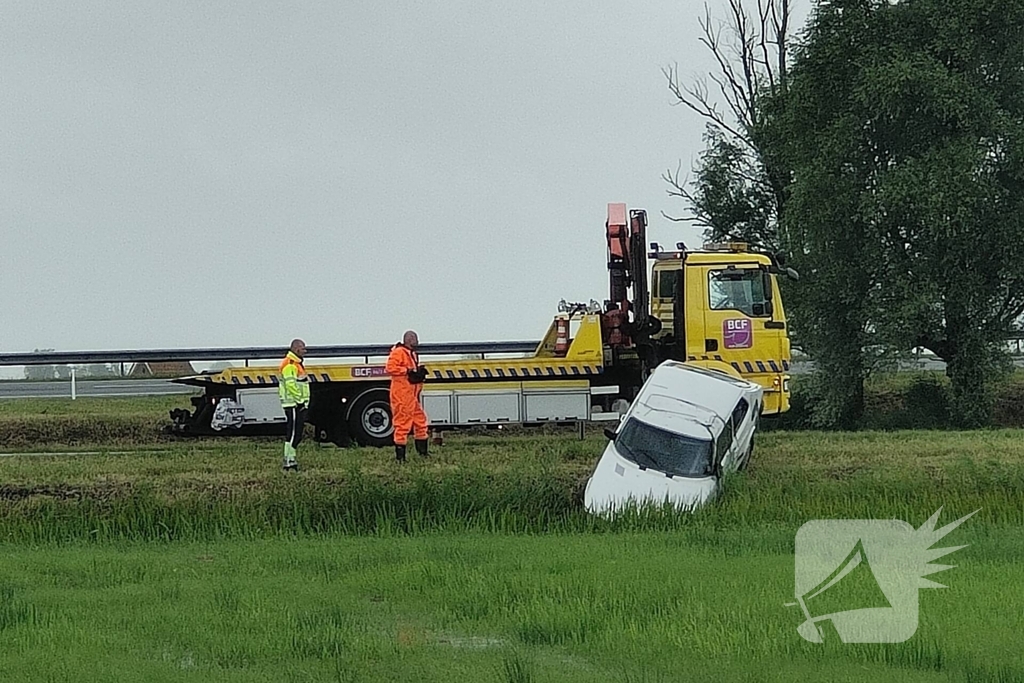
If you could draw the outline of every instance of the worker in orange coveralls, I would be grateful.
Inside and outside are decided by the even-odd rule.
[[[396,461],[404,462],[406,458],[406,445],[409,432],[413,430],[416,450],[423,458],[428,456],[428,434],[427,417],[420,403],[420,395],[427,372],[419,363],[417,351],[418,339],[416,332],[410,330],[404,333],[403,341],[392,348],[386,364],[386,372],[391,377],[390,392],[390,405],[395,428],[394,437]]]

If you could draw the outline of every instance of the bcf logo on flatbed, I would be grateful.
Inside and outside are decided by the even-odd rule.
[[[385,366],[361,366],[352,368],[352,377],[357,378],[364,378],[386,376]]]
[[[752,346],[752,333],[751,320],[744,318],[734,319],[725,319],[723,322],[723,335],[724,347],[728,349],[741,348],[748,348]]]

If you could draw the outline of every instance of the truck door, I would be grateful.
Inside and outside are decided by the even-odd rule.
[[[717,357],[738,369],[740,373],[770,389],[774,377],[783,370],[779,366],[782,357],[781,338],[784,332],[773,319],[775,297],[771,275],[755,264],[745,265],[711,266],[703,268],[704,316],[705,323],[703,353],[713,359]]]

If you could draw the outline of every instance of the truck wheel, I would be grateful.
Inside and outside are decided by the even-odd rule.
[[[389,393],[387,389],[379,388],[369,390],[359,395],[353,403],[349,413],[348,422],[351,435],[361,446],[385,447],[391,444],[394,427],[391,413]]]

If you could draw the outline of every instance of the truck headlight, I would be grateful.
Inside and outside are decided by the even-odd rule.
[[[783,379],[782,387],[782,391],[785,393],[789,393],[790,389],[789,385],[790,381],[789,377]]]

